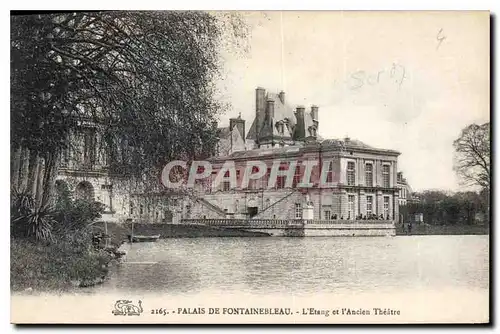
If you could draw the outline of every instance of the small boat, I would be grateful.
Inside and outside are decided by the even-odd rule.
[[[131,236],[133,235],[128,235],[128,238],[130,242],[153,242],[157,241],[160,237],[160,235],[150,235],[152,236],[137,235]]]

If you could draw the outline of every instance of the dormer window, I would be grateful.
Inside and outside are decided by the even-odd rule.
[[[315,137],[316,137],[316,128],[314,127],[309,127],[308,132],[309,130],[309,135]]]
[[[281,135],[285,134],[284,133],[284,123],[282,122],[278,122],[276,125],[278,133]]]

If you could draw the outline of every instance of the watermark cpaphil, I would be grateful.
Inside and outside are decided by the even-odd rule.
[[[283,160],[277,159],[270,161],[251,160],[237,165],[231,160],[215,164],[209,161],[199,160],[189,162],[178,160],[169,162],[163,169],[161,175],[161,183],[168,189],[194,188],[196,184],[207,184],[216,189],[224,184],[230,189],[246,189],[255,188],[257,181],[264,182],[258,187],[267,189],[280,188],[308,188],[319,187],[324,188],[335,187],[339,181],[337,171],[341,168],[335,168],[335,164],[340,164],[339,160],[329,159],[299,161],[295,160]]]

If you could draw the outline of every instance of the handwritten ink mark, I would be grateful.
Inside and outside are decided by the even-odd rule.
[[[382,82],[386,79],[393,83],[397,85],[398,90],[400,90],[404,81],[408,78],[406,72],[406,68],[402,65],[393,62],[390,69],[381,70],[372,74],[368,73],[363,70],[359,70],[351,74],[348,79],[341,82],[346,84],[349,90],[359,90],[363,87],[370,86],[375,86]],[[338,81],[334,79],[333,86],[334,88]]]
[[[360,88],[364,85],[364,81],[365,75],[366,75],[364,71],[357,71],[351,75],[351,78],[358,81],[357,84],[351,86],[350,88],[351,90],[355,90]]]
[[[398,81],[396,78],[395,83],[398,84],[398,90],[400,90],[404,80],[404,79],[408,78],[406,76],[406,70],[404,66],[394,63],[393,62],[392,67],[390,72],[390,76],[391,78],[395,77],[398,71],[398,69],[401,69],[402,71],[401,79],[399,80]]]
[[[447,37],[445,36],[441,36],[442,31],[443,33],[443,28],[441,28],[438,33],[436,37],[436,38],[438,42],[438,46],[437,44],[436,50],[438,50],[442,43]]]

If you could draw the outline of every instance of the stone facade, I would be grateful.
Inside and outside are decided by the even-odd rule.
[[[398,172],[397,176],[398,198],[399,205],[402,206],[406,205],[409,203],[413,203],[418,202],[418,199],[413,192],[412,188],[408,182],[406,178],[405,179],[402,172]]]
[[[304,106],[297,106],[294,111],[285,99],[285,93],[273,94],[262,88],[256,88],[255,117],[247,134],[243,133],[246,122],[240,118],[230,120],[230,126],[226,131],[234,131],[235,127],[245,140],[245,146],[239,141],[232,140],[239,146],[231,146],[231,141],[225,139],[225,145],[230,147],[212,159],[213,170],[212,175],[200,185],[198,196],[202,200],[187,204],[191,209],[189,218],[230,218],[291,219],[300,218],[300,208],[304,206],[308,198],[312,202],[314,219],[320,220],[337,219],[352,220],[369,216],[393,220],[398,216],[397,159],[399,152],[375,148],[351,138],[323,140],[317,133],[319,126],[318,106],[311,106],[310,112],[305,112]],[[299,189],[295,180],[289,185],[285,185],[287,178],[280,184],[271,189],[267,186],[274,160],[280,160],[284,171],[295,161],[298,167],[291,174],[300,181],[304,174],[303,162],[314,160],[319,163],[311,171],[311,179],[314,185],[306,189]],[[242,188],[242,176],[245,172],[246,162],[255,160],[266,162],[267,171],[261,180],[256,181],[253,187]],[[237,188],[232,189],[223,185],[212,186],[216,175],[226,161],[234,162],[236,169]],[[328,178],[329,186],[325,187],[319,184],[323,173],[329,174]]]
[[[83,199],[100,202],[105,205],[105,217],[112,217],[116,215],[124,216],[128,213],[129,197],[128,192],[123,189],[110,176],[107,169],[107,161],[106,156],[99,149],[101,139],[99,133],[91,123],[82,123],[78,131],[74,131],[67,140],[72,144],[62,153],[59,168],[59,173],[56,178],[56,191],[67,189],[73,194],[75,199]]]
[[[303,207],[308,196],[313,206],[314,219],[321,220],[341,219],[352,220],[370,215],[392,220],[399,215],[398,208],[396,180],[398,152],[371,148],[358,141],[347,139],[342,141],[330,140],[319,141],[299,147],[290,147],[267,149],[257,149],[211,160],[214,166],[213,177],[206,180],[205,185],[212,185],[219,168],[227,161],[234,161],[237,175],[237,188],[229,189],[222,184],[215,188],[206,188],[197,195],[210,205],[203,202],[198,203],[192,212],[194,216],[188,218],[223,218],[297,219],[301,217],[299,208]],[[268,180],[270,173],[266,173],[262,180],[258,180],[254,189],[242,189],[242,181],[247,162],[257,159],[266,163],[269,171],[276,160],[280,160],[286,170],[292,161],[297,162],[297,166],[293,173],[297,180],[302,180],[304,173],[303,161],[315,159],[319,164],[312,169],[310,181],[313,185],[309,188],[300,188],[293,181],[291,186],[286,186],[286,176],[281,184],[277,183],[274,188],[268,189]],[[321,174],[326,173],[323,167],[330,162],[330,183],[327,187],[320,184]],[[367,173],[364,167],[368,164],[373,172]]]
[[[302,219],[302,210],[307,203],[312,204],[314,220],[352,220],[373,217],[393,220],[399,216],[397,159],[400,152],[375,148],[355,139],[322,139],[317,132],[319,127],[318,106],[313,106],[306,112],[304,106],[297,106],[294,111],[285,100],[285,93],[273,94],[257,87],[256,92],[255,118],[247,134],[244,120],[240,117],[230,119],[229,127],[219,129],[220,139],[216,156],[211,159],[213,167],[212,175],[198,184],[194,195],[170,196],[133,191],[127,186],[127,181],[109,177],[106,167],[106,157],[97,154],[95,149],[100,137],[90,128],[75,136],[74,140],[80,143],[81,149],[77,155],[66,154],[58,179],[58,183],[65,183],[75,195],[99,201],[106,205],[106,219],[122,221],[131,218],[145,222],[178,222],[182,219],[198,218],[273,219]],[[247,162],[255,160],[264,162],[267,170],[263,177],[246,188],[242,188],[242,179]],[[214,188],[212,184],[218,172],[227,161],[235,162],[237,185],[233,190],[223,183]],[[288,171],[293,164],[297,163],[296,169],[291,171],[289,185],[285,176],[272,189],[267,186],[273,164],[276,160],[281,161],[279,171]],[[316,161],[317,165],[312,168],[310,177],[311,187],[301,188],[296,185],[302,181],[305,172],[304,161]],[[96,162],[90,169],[86,161],[92,157]],[[322,177],[329,185],[322,184]]]
[[[82,124],[79,129],[71,134],[68,139],[72,144],[61,156],[59,172],[56,178],[56,191],[67,189],[72,193],[74,198],[100,202],[106,207],[102,219],[115,222],[122,222],[130,218],[134,218],[140,221],[155,222],[160,222],[173,219],[182,206],[182,202],[178,204],[179,210],[171,206],[171,200],[167,201],[161,196],[155,196],[155,194],[145,194],[131,184],[129,180],[118,175],[111,175],[108,169],[108,161],[106,156],[100,148],[101,136],[92,124]]]

